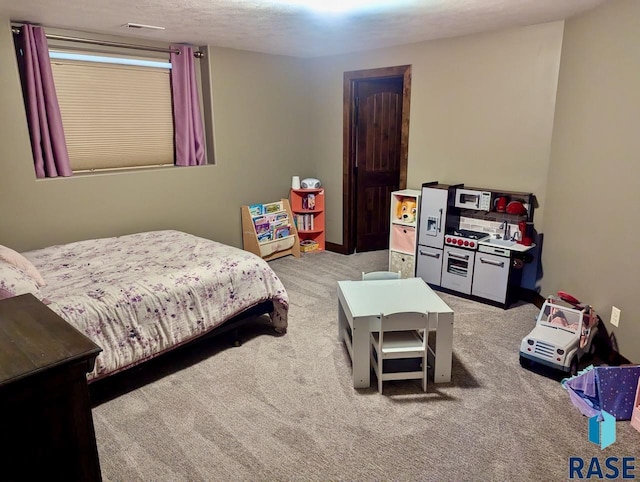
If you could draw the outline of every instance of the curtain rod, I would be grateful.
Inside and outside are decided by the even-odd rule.
[[[68,41],[91,44],[96,45],[117,47],[141,50],[160,52],[180,54],[179,50],[137,45],[108,41],[104,41],[65,36],[54,34],[45,34],[47,38],[58,40]],[[204,53],[200,51],[194,51],[194,57],[199,59],[204,57]],[[22,31],[17,27],[12,27],[12,31],[14,34],[18,34]]]

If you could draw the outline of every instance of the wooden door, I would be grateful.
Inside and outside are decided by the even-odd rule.
[[[394,78],[357,81],[356,86],[356,213],[356,251],[361,252],[388,249],[390,221],[390,200],[391,192],[398,190],[400,181],[401,135],[403,96],[403,78]]]
[[[356,251],[368,251],[388,248],[390,213],[390,199],[392,191],[406,188],[411,77],[411,65],[398,66],[348,72],[344,72],[344,99],[343,188],[343,246],[332,245],[331,249],[348,255]]]

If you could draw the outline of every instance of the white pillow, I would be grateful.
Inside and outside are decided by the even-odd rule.
[[[35,295],[38,299],[42,299],[38,285],[35,280],[20,269],[4,261],[0,261],[0,299],[8,298],[22,294],[31,293]]]
[[[0,260],[3,260],[12,265],[20,269],[28,275],[32,277],[39,287],[46,286],[46,282],[33,264],[21,254],[10,248],[0,245]]]

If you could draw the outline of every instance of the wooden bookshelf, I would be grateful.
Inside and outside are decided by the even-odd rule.
[[[243,235],[243,248],[259,256],[268,261],[289,255],[300,257],[300,248],[298,235],[290,205],[286,198],[272,203],[244,205],[241,208]]]
[[[325,250],[325,207],[324,188],[317,188],[313,189],[291,189],[290,193],[291,207],[299,237],[301,243],[314,242],[318,244],[314,251],[321,251]]]

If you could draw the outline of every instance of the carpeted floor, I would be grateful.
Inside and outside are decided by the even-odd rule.
[[[337,341],[337,311],[336,280],[359,279],[361,272],[387,268],[387,251],[345,256],[328,252],[308,254],[299,259],[289,256],[269,263],[285,284],[290,297],[289,328],[286,335],[277,336],[261,317],[241,331],[242,347],[232,347],[227,339],[215,339],[169,355],[131,373],[110,396],[96,402],[93,413],[103,479],[110,481],[139,481],[313,480],[556,481],[568,479],[569,457],[599,458],[604,467],[604,457],[640,456],[640,434],[626,422],[617,422],[617,442],[603,451],[587,440],[588,420],[575,409],[556,378],[520,368],[518,360],[519,341],[531,329],[539,309],[525,302],[505,310],[446,294],[440,295],[454,310],[454,354],[451,384],[430,384],[427,393],[422,392],[419,381],[386,382],[384,396],[377,393],[374,376],[370,389],[354,390],[351,384],[350,364],[346,348]]]

